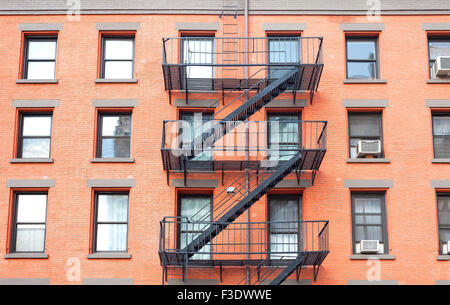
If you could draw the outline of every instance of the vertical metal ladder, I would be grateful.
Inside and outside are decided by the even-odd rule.
[[[238,13],[240,9],[239,3],[243,0],[222,0],[222,12],[220,16],[222,20],[222,41],[221,46],[222,62],[224,65],[222,69],[222,79],[238,79],[238,69],[237,65],[239,60],[239,50],[240,46],[238,38],[239,34]]]

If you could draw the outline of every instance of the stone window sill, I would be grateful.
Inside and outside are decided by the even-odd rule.
[[[97,79],[96,78],[95,83],[138,83],[138,79]]]
[[[438,255],[437,258],[438,261],[450,261],[450,255]]]
[[[386,260],[395,260],[395,256],[386,254],[354,254],[356,255],[351,255],[350,258],[352,260],[367,260],[371,259]]]
[[[54,162],[53,158],[12,158],[14,159],[10,159],[10,163],[52,163]]]
[[[387,82],[387,80],[383,79],[346,79],[342,82],[345,84],[386,84]]]
[[[131,254],[124,252],[96,252],[98,253],[93,253],[88,255],[87,258],[90,259],[131,259]]]
[[[135,162],[134,158],[92,158],[91,161],[93,163],[133,163]]]
[[[450,84],[450,78],[444,78],[446,79],[442,78],[444,79],[429,79],[427,80],[427,84]]]
[[[445,158],[439,159],[433,158],[432,161],[432,163],[450,163],[450,159],[449,158]]]
[[[382,158],[350,158],[345,161],[348,163],[390,163],[390,159]]]
[[[48,259],[48,254],[44,253],[9,253],[4,256],[5,259]]]
[[[18,79],[17,81],[16,79],[16,84],[57,84],[58,82],[58,80],[56,79]]]

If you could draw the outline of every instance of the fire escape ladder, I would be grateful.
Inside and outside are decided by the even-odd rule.
[[[294,260],[283,270],[268,284],[271,285],[278,285],[280,284],[292,274],[303,262],[305,258],[304,254],[299,254],[295,260]]]

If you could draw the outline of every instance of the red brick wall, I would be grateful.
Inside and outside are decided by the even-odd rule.
[[[161,268],[158,256],[159,221],[166,215],[175,215],[175,188],[167,186],[160,154],[162,119],[176,119],[176,107],[170,106],[164,86],[161,65],[162,44],[161,37],[176,37],[175,21],[221,22],[217,16],[163,16],[157,15],[135,16],[102,16],[86,15],[78,22],[68,22],[65,16],[1,16],[0,45],[4,46],[0,62],[1,71],[0,118],[0,206],[0,278],[50,277],[50,284],[70,284],[66,278],[66,261],[77,256],[81,262],[81,278],[133,278],[136,284],[160,284]],[[386,194],[390,254],[395,255],[395,260],[381,261],[381,280],[396,279],[401,284],[434,284],[436,280],[450,278],[448,263],[437,261],[438,245],[436,193],[430,186],[431,179],[450,179],[447,164],[431,164],[433,153],[430,109],[425,106],[425,99],[449,99],[449,84],[427,84],[428,70],[427,34],[421,28],[421,22],[448,22],[448,16],[382,16],[386,28],[379,36],[381,78],[386,79],[388,84],[342,84],[345,77],[345,40],[338,24],[345,22],[366,23],[366,17],[340,16],[250,16],[250,37],[266,36],[260,27],[263,22],[306,22],[308,26],[302,36],[323,36],[325,68],[313,104],[303,109],[303,120],[328,120],[328,149],[314,186],[306,189],[303,196],[303,215],[305,220],[330,219],[330,253],[320,270],[317,284],[346,284],[348,279],[365,279],[369,267],[365,261],[353,261],[348,257],[352,254],[350,190],[344,187],[344,179],[393,179],[395,184]],[[109,179],[135,178],[137,183],[130,193],[129,249],[132,259],[88,260],[91,206],[91,189],[86,186],[86,179]],[[3,259],[6,252],[10,191],[6,186],[6,179],[44,179],[56,179],[56,186],[49,190],[47,217],[46,248],[49,259]],[[139,105],[133,110],[131,156],[137,161],[133,164],[96,164],[89,162],[93,155],[95,109],[90,102],[94,99],[139,98]],[[52,150],[53,164],[11,164],[14,144],[15,109],[11,105],[12,99],[60,99],[60,106],[53,110]],[[348,153],[347,110],[341,104],[342,99],[389,99],[389,106],[383,110],[383,127],[386,158],[392,159],[390,164],[347,164]],[[21,37],[17,24],[23,22],[64,22],[64,27],[58,37],[57,74],[58,84],[16,84],[19,69]],[[95,22],[116,22],[141,22],[136,35],[135,76],[140,81],[136,84],[96,84],[98,52],[98,33]],[[243,268],[236,271],[225,269],[223,283],[232,284],[244,276]],[[251,218],[262,220],[266,203],[266,196],[251,208]],[[218,275],[218,269],[202,269],[188,273],[192,279]],[[191,174],[189,178],[220,179],[220,174]],[[264,121],[264,114],[261,110],[251,118]],[[302,278],[312,278],[312,271],[302,271]],[[226,181],[232,181],[233,174],[225,174]],[[183,178],[174,174],[171,178]]]

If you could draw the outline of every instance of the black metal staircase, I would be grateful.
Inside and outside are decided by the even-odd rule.
[[[166,226],[171,222],[165,221],[161,222],[160,257],[167,273],[166,266],[170,264],[186,267],[190,260],[206,246],[216,240],[223,240],[225,232],[235,230],[231,228],[237,219],[253,205],[293,171],[299,173],[302,169],[313,170],[312,182],[325,152],[324,142],[326,121],[321,129],[316,128],[315,137],[311,131],[309,140],[302,137],[299,150],[294,150],[290,159],[281,161],[269,155],[262,161],[253,161],[252,166],[246,165],[247,173],[240,177],[214,198],[214,209],[200,210],[190,219],[182,220],[178,219],[171,224],[177,227],[181,225],[195,226],[197,233],[188,241],[182,249],[173,246],[171,251],[165,251],[165,243],[171,232],[166,232]],[[183,151],[182,158],[169,156],[170,148],[166,148],[167,141],[166,136],[166,125],[164,129],[162,150],[165,170],[173,169],[184,170],[186,180],[187,164],[200,152],[214,150],[214,144],[231,132],[262,108],[288,89],[294,89],[294,103],[296,90],[316,91],[322,69],[321,56],[322,39],[318,38],[317,50],[312,52],[315,56],[304,63],[299,62],[288,66],[277,66],[278,76],[281,69],[287,71],[280,78],[272,78],[270,71],[258,58],[255,64],[243,64],[238,56],[240,47],[231,43],[238,43],[240,39],[223,38],[227,48],[222,47],[222,53],[215,54],[220,60],[212,66],[222,67],[222,92],[225,88],[224,82],[232,71],[227,69],[236,68],[233,66],[265,66],[257,74],[262,70],[269,71],[263,78],[238,79],[237,74],[233,77],[238,85],[227,94],[244,92],[225,106],[225,93],[222,98],[224,107],[214,115],[214,122],[208,122],[207,130],[194,137],[193,142],[185,147],[172,149]],[[290,253],[289,259],[274,265],[269,253],[265,263],[271,266],[261,279],[258,274],[257,282],[261,284],[277,271],[281,271],[271,280],[270,285],[278,285],[304,264],[319,266],[328,253],[325,234],[321,236],[324,229],[310,241],[319,240],[322,244],[319,251],[310,251],[313,255],[308,256],[305,245],[299,246],[296,253]],[[167,59],[166,43],[171,39],[165,39],[164,44],[163,66],[167,90],[180,89],[171,81],[181,79],[181,75],[172,79],[173,75],[181,64],[172,64]],[[222,117],[223,109],[235,106],[234,102],[245,97],[244,103]],[[207,160],[194,162],[212,164],[212,170],[216,170],[215,164],[222,164],[222,170],[227,161]],[[266,54],[262,47],[254,47],[253,51],[244,54],[251,58],[252,54]],[[308,150],[302,141],[315,148]],[[218,243],[226,246],[230,241]],[[173,122],[172,127],[176,127],[177,122]],[[256,92],[251,98],[250,92]],[[188,98],[186,86],[186,102]],[[205,263],[200,260],[198,264]],[[249,163],[249,159],[243,162]]]

